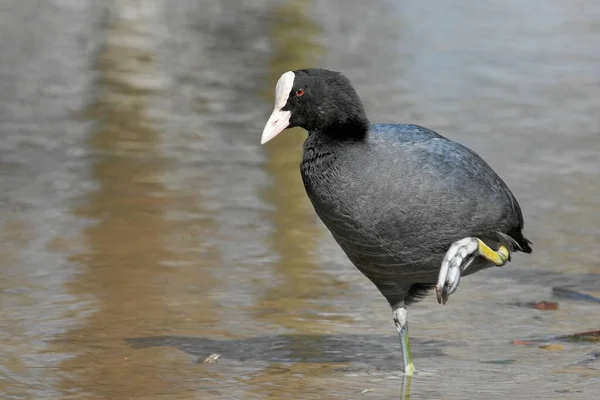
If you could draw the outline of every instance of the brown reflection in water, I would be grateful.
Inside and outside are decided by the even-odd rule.
[[[272,240],[274,250],[280,258],[274,266],[277,284],[269,287],[260,301],[254,305],[256,318],[302,333],[323,333],[331,331],[331,327],[323,323],[332,317],[320,317],[317,313],[335,311],[314,301],[332,297],[345,289],[345,285],[337,281],[330,275],[325,274],[321,266],[315,263],[314,253],[324,232],[317,224],[316,216],[303,187],[299,170],[303,142],[306,136],[305,131],[295,128],[284,132],[266,146],[268,161],[266,167],[273,179],[271,187],[265,194],[265,200],[275,206],[275,211],[270,215],[276,228]],[[314,66],[313,63],[324,50],[316,41],[321,29],[309,17],[310,0],[290,1],[272,10],[270,17],[270,37],[274,48],[273,57],[270,61],[268,79],[263,97],[272,105],[274,98],[274,84],[284,71]],[[250,381],[255,390],[266,396],[282,396],[282,387],[288,392],[306,395],[311,392],[306,379],[299,379],[295,374],[320,376],[333,365],[327,364],[296,363],[291,369],[274,363],[268,368],[252,377]],[[308,349],[305,342],[295,342],[292,338],[289,350],[299,356],[319,356],[322,352],[317,339]]]
[[[273,249],[281,259],[273,266],[281,283],[269,289],[266,295],[258,305],[260,317],[290,329],[296,329],[306,332],[322,332],[318,319],[308,316],[313,305],[307,303],[323,294],[331,282],[323,283],[327,278],[313,260],[313,255],[322,232],[315,223],[315,216],[312,206],[306,196],[299,172],[301,149],[306,133],[300,129],[291,129],[284,132],[266,146],[268,161],[266,167],[274,179],[265,196],[265,200],[275,205],[275,210],[271,216],[276,228],[273,238]],[[308,17],[309,1],[293,1],[272,10],[270,34],[273,42],[274,54],[269,66],[268,93],[264,95],[272,105],[274,84],[283,72],[301,67],[309,66],[316,55],[322,50],[315,42],[315,37],[320,31]],[[296,29],[288,29],[291,23]]]
[[[160,177],[166,165],[158,150],[159,134],[153,127],[156,123],[149,114],[149,103],[160,95],[156,82],[161,82],[155,71],[151,20],[117,20],[110,23],[105,44],[98,54],[97,63],[99,78],[95,89],[95,99],[86,111],[85,117],[94,122],[89,144],[92,154],[91,177],[98,187],[87,198],[75,214],[93,221],[86,231],[88,252],[73,257],[84,269],[69,286],[71,293],[91,304],[91,314],[83,326],[71,331],[54,344],[63,352],[75,354],[74,358],[62,363],[64,393],[81,393],[82,398],[148,398],[165,393],[174,394],[195,389],[196,381],[184,378],[186,373],[197,374],[198,370],[184,353],[169,347],[134,350],[125,342],[125,338],[177,334],[191,334],[200,322],[214,317],[201,309],[212,309],[199,303],[209,296],[199,296],[191,310],[202,310],[203,315],[181,315],[181,303],[188,301],[190,282],[204,282],[197,277],[190,277],[192,269],[168,267],[167,262],[191,261],[169,251],[165,240],[173,226],[165,218],[166,209],[174,205],[184,207],[190,202],[184,198],[174,199],[161,182]],[[176,302],[179,307],[170,309],[170,302]]]

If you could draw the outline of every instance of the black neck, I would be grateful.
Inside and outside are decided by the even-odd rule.
[[[343,121],[336,121],[318,129],[313,130],[310,134],[317,134],[320,136],[324,136],[331,140],[343,142],[346,141],[360,141],[366,138],[369,127],[369,122],[366,117],[363,116]]]

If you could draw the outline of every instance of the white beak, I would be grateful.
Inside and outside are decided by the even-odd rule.
[[[275,109],[272,113],[263,131],[261,138],[261,145],[266,143],[272,139],[288,127],[291,115],[291,111],[284,111]]]
[[[283,111],[282,108],[284,108],[294,83],[295,75],[292,71],[288,71],[281,76],[276,85],[275,94],[275,104],[274,109],[266,124],[261,137],[261,144],[265,144],[276,136],[288,127],[291,116],[291,111]]]

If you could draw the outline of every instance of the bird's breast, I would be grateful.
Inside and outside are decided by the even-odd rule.
[[[405,183],[398,179],[393,180],[377,175],[370,178],[369,163],[349,163],[342,157],[335,160],[321,163],[303,162],[302,176],[307,194],[317,214],[340,246],[355,266],[370,278],[401,275],[407,279],[413,274],[415,279],[431,278],[431,274],[439,264],[442,254],[427,252],[431,247],[431,230],[427,230],[427,224],[418,225],[424,218],[418,215],[409,206],[408,198],[414,190],[409,181]],[[364,168],[356,167],[363,164]]]

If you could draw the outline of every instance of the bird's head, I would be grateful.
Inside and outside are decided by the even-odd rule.
[[[274,109],[262,133],[261,144],[268,142],[284,130],[293,127],[300,127],[306,129],[310,133],[318,131],[343,133],[349,135],[356,130],[366,131],[368,123],[361,100],[347,78],[340,73],[323,69],[305,69],[285,72],[278,80],[275,91],[275,104]]]

